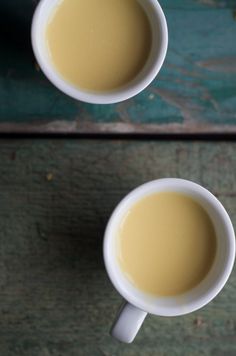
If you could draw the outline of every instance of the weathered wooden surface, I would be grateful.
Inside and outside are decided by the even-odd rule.
[[[106,276],[102,260],[102,237],[107,218],[118,201],[131,189],[148,180],[163,177],[182,177],[199,182],[214,192],[226,206],[235,225],[236,221],[236,143],[225,143],[136,141],[78,141],[80,140],[0,141],[0,301],[0,356],[176,356],[197,356],[201,355],[232,356],[236,355],[236,275],[234,271],[227,285],[217,298],[202,310],[183,317],[169,318],[148,317],[133,345],[123,345],[109,338],[108,331],[121,300]]]
[[[161,0],[168,21],[170,42],[166,61],[156,81],[140,95],[121,104],[105,106],[89,105],[74,101],[61,93],[50,84],[39,70],[36,64],[31,50],[30,39],[30,22],[37,0],[17,0],[11,1],[1,0],[0,5],[1,20],[0,27],[0,132],[31,133],[174,133],[236,133],[236,116],[235,112],[236,98],[236,0]]]

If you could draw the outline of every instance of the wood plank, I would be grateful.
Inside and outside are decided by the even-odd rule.
[[[236,288],[236,274],[235,269],[225,288],[214,301],[201,310],[183,317],[169,318],[148,316],[135,342],[128,346],[119,343],[110,338],[108,332],[121,300],[106,276],[102,259],[102,240],[104,228],[109,215],[120,199],[131,189],[148,180],[164,177],[182,177],[201,183],[218,196],[229,212],[235,225],[236,222],[236,168],[235,143],[133,141],[59,140],[25,140],[6,141],[0,140],[0,246],[0,354],[6,356],[132,356],[197,356],[201,355],[232,356],[236,354],[236,312],[235,308]]]
[[[236,43],[235,1],[213,0],[161,0],[167,18],[170,38],[168,54],[164,66],[156,80],[142,93],[134,98],[119,104],[102,106],[85,104],[71,99],[61,93],[51,85],[38,68],[33,56],[30,43],[30,22],[37,0],[15,0],[14,3],[10,1],[1,1],[0,8],[2,19],[0,26],[0,46],[1,50],[0,63],[0,133],[71,133],[136,133],[140,134],[179,133],[206,133],[210,134],[227,133],[236,134],[236,117],[235,113],[236,97]]]

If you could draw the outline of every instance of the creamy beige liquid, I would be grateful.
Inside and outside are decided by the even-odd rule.
[[[161,296],[171,296],[181,294],[196,286],[206,275],[212,266],[216,251],[216,237],[213,225],[208,215],[201,205],[191,198],[181,194],[173,192],[162,192],[144,198],[135,204],[127,213],[122,220],[118,233],[118,249],[119,253],[118,258],[122,269],[130,281],[141,290],[148,293]]]
[[[46,38],[52,62],[60,74],[68,81],[78,87],[93,91],[108,91],[123,86],[136,77],[143,67],[148,57],[151,46],[151,28],[146,14],[137,0],[62,0],[57,7],[50,20],[46,29]]]

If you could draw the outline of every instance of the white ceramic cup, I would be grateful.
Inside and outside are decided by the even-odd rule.
[[[31,35],[33,50],[38,63],[47,78],[59,89],[66,94],[78,100],[95,104],[108,104],[120,102],[136,95],[148,86],[154,79],[162,66],[166,55],[168,42],[168,33],[166,20],[163,12],[157,0],[138,0],[146,12],[149,19],[152,31],[152,45],[150,54],[144,67],[134,79],[126,85],[110,92],[103,92],[101,93],[88,91],[78,88],[64,79],[54,66],[50,58],[45,37],[45,31],[50,17],[58,4],[62,0],[41,0],[36,9],[33,17]]]
[[[127,195],[119,204],[114,211],[110,218],[105,232],[104,241],[104,259],[107,272],[113,285],[126,301],[117,318],[110,333],[117,339],[127,343],[132,342],[144,320],[148,312],[160,316],[177,316],[186,314],[195,311],[210,302],[221,290],[225,284],[230,274],[233,267],[235,256],[235,239],[234,230],[230,219],[225,209],[216,197],[203,187],[190,181],[172,178],[166,178],[153,181],[140,186]],[[130,283],[120,268],[117,257],[116,240],[116,232],[123,216],[132,205],[145,196],[164,191],[170,191],[183,193],[189,195],[205,208],[213,222],[217,238],[217,249],[216,256],[211,269],[205,278],[194,288],[184,294],[172,297],[158,297],[152,296],[143,292]]]

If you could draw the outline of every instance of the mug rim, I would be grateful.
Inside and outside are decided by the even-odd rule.
[[[104,233],[103,250],[103,256],[106,270],[110,280],[115,288],[123,298],[136,307],[144,311],[155,315],[164,316],[173,316],[184,315],[197,310],[203,307],[216,297],[218,293],[222,290],[230,275],[233,268],[235,257],[235,236],[233,226],[230,217],[222,204],[211,192],[202,186],[192,181],[178,178],[162,178],[145,183],[139,186],[126,195],[115,208],[109,219]],[[139,196],[143,189],[150,187],[159,186],[163,184],[170,185],[170,191],[175,191],[174,186],[176,187],[186,185],[190,188],[196,189],[206,196],[206,201],[211,202],[213,207],[219,212],[227,231],[227,235],[226,240],[228,241],[228,245],[230,246],[226,265],[223,270],[222,274],[218,277],[213,286],[199,297],[196,301],[188,302],[184,309],[178,308],[168,310],[168,308],[162,309],[155,305],[155,308],[143,299],[131,294],[130,291],[125,290],[117,276],[110,264],[110,256],[109,241],[111,238],[111,228],[121,209],[129,202],[130,198]],[[171,297],[161,297],[166,300]]]
[[[168,29],[165,16],[161,6],[157,0],[145,0],[146,2],[151,4],[155,9],[155,15],[161,28],[162,35],[160,43],[160,48],[157,55],[153,61],[154,65],[147,72],[137,83],[131,85],[127,84],[127,88],[122,88],[105,93],[101,93],[91,92],[78,88],[66,81],[54,67],[42,52],[38,41],[38,34],[41,28],[40,23],[40,16],[43,16],[43,9],[50,0],[40,0],[35,10],[32,21],[31,30],[31,41],[34,54],[39,65],[45,75],[52,84],[65,94],[77,100],[92,104],[114,104],[128,99],[138,94],[146,88],[156,77],[162,66],[166,56],[168,45]]]

